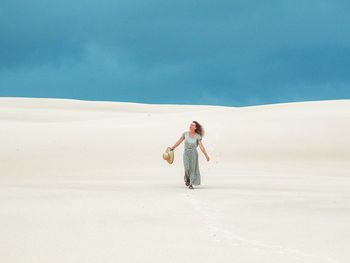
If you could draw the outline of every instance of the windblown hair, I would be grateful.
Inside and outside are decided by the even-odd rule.
[[[196,126],[195,132],[197,133],[202,137],[203,137],[205,132],[204,133],[204,129],[201,124],[200,125],[197,121],[193,121],[194,124],[195,122]]]

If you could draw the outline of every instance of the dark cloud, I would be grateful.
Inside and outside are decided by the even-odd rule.
[[[319,0],[315,1],[271,1],[267,4],[262,1],[144,1],[77,1],[27,1],[5,0],[0,2],[0,96],[57,97],[104,100],[133,101],[153,103],[201,103],[242,106],[241,105],[307,100],[342,98],[350,98],[350,59],[350,34],[347,26],[350,22],[348,2],[342,1]]]

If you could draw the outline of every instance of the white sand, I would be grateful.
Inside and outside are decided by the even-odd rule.
[[[111,262],[235,262],[241,263],[338,262],[349,263],[350,257],[350,100],[342,100],[290,103],[238,108],[232,107],[175,105],[158,105],[54,99],[0,98],[0,263]],[[202,123],[206,131],[203,143],[212,159],[208,163],[198,147],[202,185],[190,191],[183,184],[182,143],[175,151],[175,161],[171,166],[161,158],[165,148],[173,145],[188,128],[192,120]]]

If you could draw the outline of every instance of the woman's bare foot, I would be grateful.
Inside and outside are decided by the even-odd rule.
[[[189,189],[194,189],[191,183],[189,186]]]

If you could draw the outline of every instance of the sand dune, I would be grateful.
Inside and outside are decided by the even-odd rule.
[[[58,99],[0,98],[0,128],[1,134],[0,163],[0,238],[2,262],[250,262],[349,262],[350,253],[347,249],[350,239],[350,100],[317,101],[242,107],[150,104],[115,102],[98,102]],[[202,123],[206,132],[203,142],[211,159],[208,163],[199,149],[202,185],[192,191],[183,186],[182,144],[175,151],[175,161],[171,166],[161,159],[165,147],[173,145],[188,128],[192,120]]]

